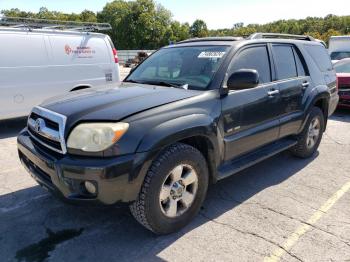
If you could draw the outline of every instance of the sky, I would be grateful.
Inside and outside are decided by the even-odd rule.
[[[193,23],[194,20],[201,19],[207,23],[209,29],[230,28],[236,23],[241,22],[245,24],[258,23],[265,23],[275,21],[281,19],[296,19],[305,18],[308,16],[314,16],[323,17],[329,14],[342,15],[350,15],[350,0],[259,0],[169,0],[155,0],[173,13],[173,19],[183,22]],[[101,10],[106,3],[111,1],[103,0],[0,0],[0,10],[14,8],[18,8],[25,11],[30,11],[37,12],[40,7],[46,7],[50,10],[60,11],[70,13],[79,13],[85,9],[91,10],[96,12]]]

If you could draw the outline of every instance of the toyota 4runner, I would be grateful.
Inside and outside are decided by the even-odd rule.
[[[309,36],[301,36],[257,33],[245,39],[236,37],[191,39],[160,49],[133,70],[122,84],[114,88],[87,89],[49,100],[33,109],[28,119],[28,126],[18,135],[18,151],[21,162],[40,185],[69,202],[113,204],[128,203],[135,218],[145,227],[158,234],[166,234],[177,230],[189,223],[198,212],[205,198],[208,185],[238,172],[258,162],[287,149],[297,157],[306,158],[312,156],[319,146],[329,116],[335,110],[338,100],[336,77],[330,58],[324,46]]]

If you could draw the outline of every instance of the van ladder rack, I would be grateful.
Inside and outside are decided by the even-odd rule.
[[[310,41],[314,41],[316,40],[312,37],[307,35],[297,35],[289,34],[271,33],[255,33],[251,35],[246,39],[262,39],[266,38],[275,39],[292,39]]]
[[[12,17],[0,17],[0,26],[4,26],[12,28],[25,28],[30,30],[35,29],[46,29],[65,30],[80,31],[84,32],[103,31],[107,31],[112,29],[111,25],[108,23],[81,22],[71,21],[66,21],[43,19],[30,18]]]

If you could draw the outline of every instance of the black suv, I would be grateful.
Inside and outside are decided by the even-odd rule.
[[[125,81],[115,88],[87,89],[49,100],[33,109],[28,119],[28,126],[18,135],[18,146],[19,156],[23,164],[40,185],[69,202],[113,204],[122,202],[129,203],[132,214],[142,225],[156,233],[163,234],[175,231],[187,224],[198,212],[205,198],[208,185],[235,173],[275,154],[288,149],[296,156],[303,158],[309,157],[317,150],[326,127],[328,116],[334,111],[338,101],[335,73],[325,47],[310,37],[259,33],[246,38],[213,38],[191,39],[160,49],[148,58],[129,74]]]

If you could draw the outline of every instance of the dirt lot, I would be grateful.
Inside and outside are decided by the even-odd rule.
[[[147,231],[136,222],[129,213],[127,208],[92,208],[71,206],[61,203],[37,185],[21,166],[17,158],[16,143],[16,134],[25,125],[25,121],[9,121],[0,123],[0,261],[43,261],[48,258],[52,261],[128,261],[146,260],[193,261],[303,261],[350,261],[350,111],[339,111],[331,119],[318,152],[312,159],[302,160],[294,158],[287,153],[282,153],[230,178],[211,186],[209,193],[201,212],[191,224],[176,234],[158,237]]]

